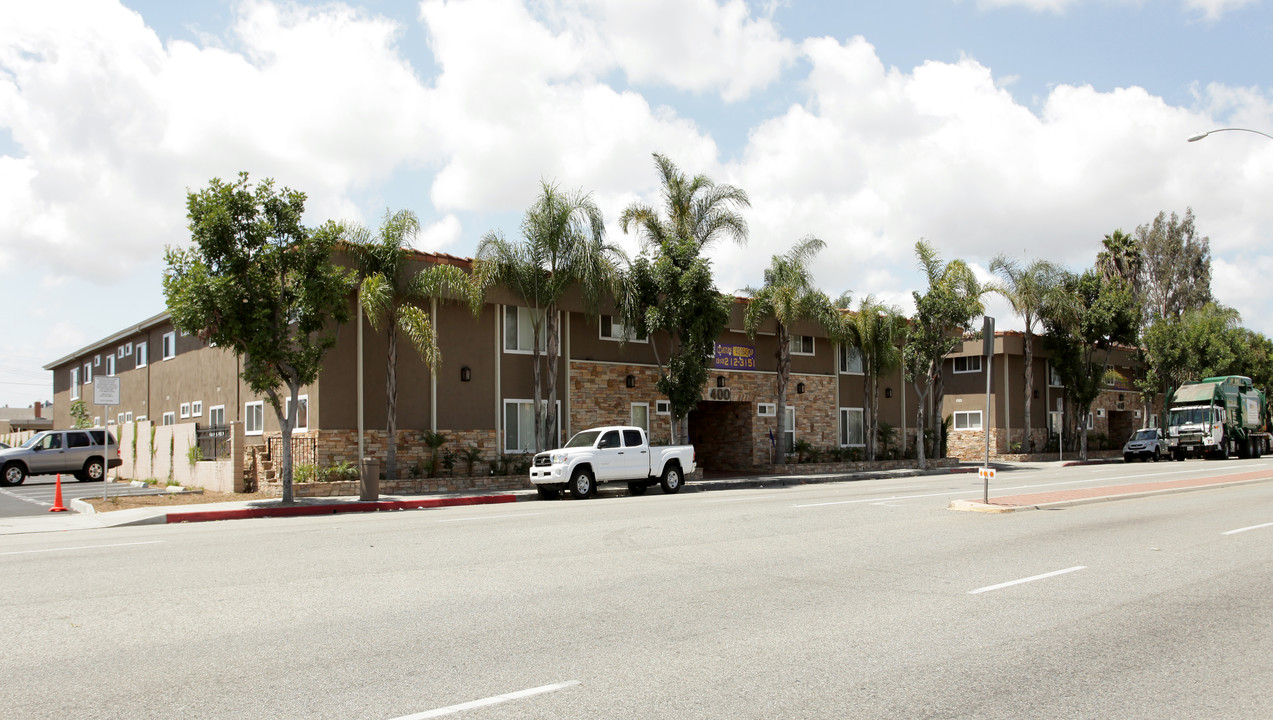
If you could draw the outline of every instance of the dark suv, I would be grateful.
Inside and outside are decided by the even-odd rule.
[[[104,479],[106,469],[119,466],[122,462],[116,440],[108,431],[101,429],[48,430],[40,432],[18,447],[0,450],[0,484],[10,486],[22,484],[28,475],[45,475],[59,473],[71,474],[81,481],[96,481]]]

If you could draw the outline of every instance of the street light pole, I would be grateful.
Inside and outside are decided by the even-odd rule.
[[[1236,131],[1253,133],[1273,140],[1273,136],[1260,131],[1246,128],[1220,128],[1207,131],[1199,132],[1192,135],[1187,138],[1187,142],[1196,142],[1205,138],[1209,135],[1213,133],[1229,131]]]

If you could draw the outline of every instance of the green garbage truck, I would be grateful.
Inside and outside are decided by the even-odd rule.
[[[1169,452],[1175,461],[1191,457],[1206,457],[1223,459],[1235,454],[1242,458],[1257,458],[1270,451],[1269,417],[1265,393],[1254,386],[1250,378],[1243,376],[1219,376],[1184,384],[1175,391],[1168,406],[1166,427]]]

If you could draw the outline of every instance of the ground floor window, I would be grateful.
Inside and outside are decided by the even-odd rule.
[[[649,432],[649,403],[631,403],[631,424],[644,430],[648,437]]]
[[[959,430],[979,430],[983,429],[982,420],[982,411],[958,411],[954,413],[954,429]]]
[[[245,434],[252,435],[263,435],[264,406],[263,401],[245,403]]]
[[[786,406],[786,410],[784,420],[782,433],[785,451],[787,453],[793,453],[795,442],[795,409],[791,406]]]
[[[865,441],[864,408],[840,408],[840,446],[845,447],[864,447]]]
[[[299,395],[297,402],[297,412],[294,418],[294,431],[299,432],[306,432],[308,429],[308,395]],[[291,411],[291,397],[285,398],[285,414],[290,415]]]
[[[504,451],[508,453],[534,452],[535,448],[535,421],[533,400],[505,400],[504,409]],[[553,448],[560,446],[560,402],[557,402],[555,427],[551,433],[545,446]]]
[[[209,409],[208,417],[210,426],[216,427],[225,425],[225,409],[223,405],[221,406],[215,406]]]

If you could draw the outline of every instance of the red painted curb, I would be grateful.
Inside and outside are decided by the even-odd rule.
[[[517,495],[500,495],[447,498],[430,498],[418,500],[401,500],[279,507],[248,508],[170,513],[165,517],[168,524],[256,518],[309,516],[358,512],[367,512],[423,509],[456,506],[465,506],[516,502]]]

